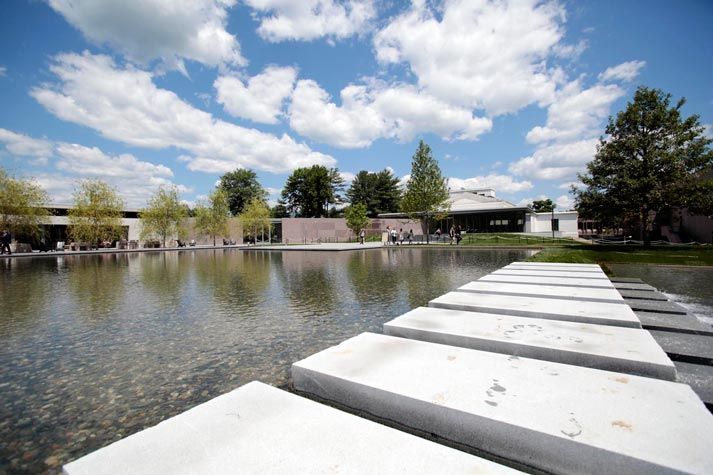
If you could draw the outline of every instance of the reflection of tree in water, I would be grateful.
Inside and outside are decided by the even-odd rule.
[[[109,253],[90,256],[69,256],[65,258],[65,264],[69,273],[66,280],[68,287],[74,295],[77,307],[82,310],[77,313],[83,317],[91,319],[101,319],[115,313],[115,309],[124,301],[125,291],[125,277],[128,267],[129,259],[126,253]],[[62,288],[55,291],[61,292]]]
[[[405,271],[409,274],[399,276],[406,284],[409,305],[413,308],[427,305],[428,301],[453,289],[450,276],[448,271],[453,265],[457,265],[458,260],[452,251],[446,254],[419,249],[406,252],[407,265],[400,267],[401,271]]]
[[[160,252],[141,255],[137,266],[140,270],[141,280],[145,288],[159,298],[160,306],[164,308],[172,307],[179,304],[184,293],[183,288],[191,269],[190,255],[179,252]]]
[[[400,290],[398,280],[399,268],[392,259],[394,255],[388,251],[358,251],[350,254],[346,264],[347,274],[352,284],[356,296],[361,304],[366,304],[370,302],[380,302],[393,301]]]
[[[228,250],[215,250],[195,252],[195,271],[198,282],[202,284],[205,289],[211,291],[221,306],[250,307],[262,299],[270,282],[271,254],[266,252],[251,252]]]
[[[320,316],[334,312],[338,304],[339,300],[335,286],[336,276],[335,261],[333,253],[288,251],[281,253],[281,260],[277,262],[282,264],[277,274],[283,285],[285,293],[296,309],[297,313],[309,316],[316,315]]]
[[[0,259],[0,301],[2,305],[2,311],[0,311],[0,336],[6,336],[28,328],[41,315],[45,315],[53,293],[57,291],[55,285],[58,263],[58,259],[48,258],[44,259],[36,258],[29,259]]]

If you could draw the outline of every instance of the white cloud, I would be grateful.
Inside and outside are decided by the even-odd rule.
[[[702,125],[703,129],[703,136],[709,138],[709,139],[713,139],[713,124],[704,124]]]
[[[574,206],[574,202],[573,198],[569,195],[562,195],[557,197],[555,201],[556,207],[561,210],[571,210]]]
[[[31,95],[49,111],[61,119],[90,127],[107,138],[135,146],[158,149],[173,147],[191,153],[182,157],[190,170],[214,173],[222,173],[240,167],[279,173],[287,172],[295,168],[317,164],[332,166],[337,162],[332,157],[314,151],[285,134],[279,137],[216,119],[211,114],[195,108],[170,91],[156,87],[150,73],[130,68],[118,69],[112,59],[103,55],[85,54],[63,54],[56,57],[51,70],[60,79],[58,84],[41,86],[31,90]]]
[[[236,38],[225,30],[228,14],[227,10],[235,4],[234,0],[49,0],[50,6],[64,17],[68,22],[81,31],[88,40],[101,45],[106,44],[122,53],[130,60],[144,65],[153,60],[160,59],[167,67],[185,72],[183,59],[193,60],[211,66],[223,64],[240,65],[245,64]]]
[[[291,94],[297,73],[296,68],[288,67],[268,66],[263,72],[248,79],[245,84],[239,77],[232,75],[219,76],[214,85],[217,91],[217,101],[222,104],[227,112],[234,116],[246,118],[258,122],[272,124],[278,123],[278,116],[281,112],[283,103],[287,97]]]
[[[0,66],[0,77],[1,77],[5,76],[7,72],[7,68],[2,66]]]
[[[46,159],[53,155],[53,146],[52,142],[44,139],[36,139],[23,134],[16,133],[6,129],[0,128],[0,143],[4,144],[6,150],[13,155],[23,157],[32,157],[38,159],[42,159],[42,163],[46,163]]]
[[[641,69],[646,65],[646,61],[629,61],[606,69],[603,73],[599,74],[598,78],[602,81],[606,81],[619,80],[628,82],[634,80],[638,75]]]
[[[595,156],[598,139],[592,138],[573,142],[557,143],[541,146],[531,155],[523,158],[509,165],[509,171],[519,176],[547,180],[570,179],[574,178],[578,172],[583,171],[584,167]]]
[[[495,189],[497,193],[514,193],[532,189],[534,185],[529,181],[525,180],[517,182],[512,176],[495,174],[490,174],[486,176],[477,176],[464,179],[453,177],[448,178],[448,185],[451,190],[485,188],[490,188]]]
[[[354,179],[356,175],[352,172],[340,171],[339,174],[344,181],[345,185],[349,185]]]
[[[582,91],[579,79],[570,83],[557,93],[557,99],[548,107],[547,122],[544,127],[538,126],[529,131],[526,138],[529,143],[537,143],[554,140],[568,140],[599,133],[599,125],[609,114],[611,104],[624,95],[624,90],[616,85],[606,85],[598,84]]]
[[[338,147],[355,148],[368,146],[377,138],[391,138],[407,142],[420,133],[432,132],[448,140],[475,140],[483,133],[491,129],[492,123],[490,119],[473,116],[472,111],[447,104],[419,90],[414,86],[402,84],[389,85],[376,81],[370,81],[365,85],[350,85],[341,90],[341,107],[333,102],[327,93],[313,80],[300,80],[296,85],[289,110],[290,126],[301,135]]]
[[[392,20],[389,24],[375,35],[374,44],[378,60],[384,64],[407,63],[418,78],[419,85],[438,98],[453,104],[475,108],[483,108],[492,116],[515,111],[532,103],[547,104],[553,99],[556,86],[562,74],[558,69],[548,69],[546,59],[557,53],[554,49],[563,37],[564,11],[556,1],[541,2],[534,0],[495,2],[464,0],[449,0],[440,7],[432,8],[430,2],[414,1],[410,9]]]
[[[365,32],[376,13],[372,0],[245,0],[245,3],[256,11],[254,17],[261,22],[257,33],[263,38],[272,42],[277,42],[287,40],[304,40],[308,41],[323,37],[341,39]]]

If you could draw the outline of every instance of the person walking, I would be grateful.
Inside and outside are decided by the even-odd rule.
[[[388,247],[391,237],[390,226],[387,226],[385,232],[382,233],[382,244],[387,245]]]
[[[392,245],[397,245],[397,232],[395,228],[391,230],[391,237]]]
[[[456,245],[460,245],[459,244],[462,239],[462,229],[460,225],[460,224],[456,226],[455,233]]]
[[[363,229],[361,229],[359,235],[360,240],[360,244],[362,244],[362,246],[365,242],[365,230]]]
[[[449,231],[450,243],[452,246],[455,240],[455,227],[452,225]]]
[[[413,238],[414,234],[413,233],[413,229],[410,229],[407,237],[409,245],[413,244],[412,243]]]
[[[440,238],[442,233],[440,228],[441,227],[437,228],[436,233],[435,231],[436,242],[441,239]]]
[[[399,230],[398,237],[400,245],[403,245],[404,237],[403,228],[400,228]]]
[[[5,254],[7,252],[10,256],[12,253],[10,248],[11,240],[12,242],[12,237],[9,231],[8,230],[4,230],[2,234],[2,240],[1,238],[2,249],[1,254]]]

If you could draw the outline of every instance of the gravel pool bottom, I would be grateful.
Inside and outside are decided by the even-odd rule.
[[[61,465],[253,380],[284,387],[288,382],[291,363],[365,331],[380,332],[383,323],[466,283],[532,254],[530,250],[443,250],[404,247],[400,248],[342,252],[208,250],[13,259],[0,261],[0,363],[0,473],[60,472]]]

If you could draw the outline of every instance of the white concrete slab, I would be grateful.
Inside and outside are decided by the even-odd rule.
[[[565,267],[575,269],[579,268],[584,269],[594,269],[601,270],[601,267],[597,264],[573,263],[565,263],[543,262],[517,261],[510,263],[513,265],[523,266],[542,267]]]
[[[559,277],[583,279],[589,279],[608,280],[605,274],[576,272],[577,271],[565,271],[545,270],[535,269],[509,270],[504,268],[495,271],[491,274],[496,275],[520,275],[538,277]]]
[[[613,283],[605,279],[582,279],[562,277],[549,277],[495,274],[490,274],[479,279],[479,281],[485,281],[528,284],[543,285],[553,285],[569,287],[602,288],[615,288]]]
[[[584,273],[585,275],[590,274],[605,275],[601,269],[589,268],[575,268],[560,266],[549,266],[545,267],[539,266],[526,266],[514,264],[509,264],[501,269],[514,270],[529,270],[548,271],[567,272],[571,272]]]
[[[459,310],[500,314],[556,320],[628,327],[641,328],[641,323],[629,306],[620,304],[598,302],[504,295],[482,294],[463,292],[450,292],[428,302],[429,307],[445,308]]]
[[[388,335],[493,352],[640,375],[673,381],[676,377],[676,371],[673,363],[649,332],[639,329],[568,322],[425,307],[419,307],[383,325],[384,333]]]
[[[667,381],[561,364],[374,334],[363,334],[293,364],[292,371],[295,388],[391,420],[554,473],[628,474],[655,473],[713,473],[713,451],[711,447],[713,417],[689,386]]]
[[[339,473],[515,473],[510,469],[482,459],[384,426],[257,382],[252,382],[179,415],[65,465],[64,473],[69,475],[90,474],[183,474],[262,473],[266,474]]]
[[[610,288],[586,288],[510,283],[506,283],[482,281],[474,281],[459,287],[457,291],[480,293],[488,293],[502,295],[527,296],[536,297],[553,298],[569,300],[583,300],[597,302],[603,302],[625,304],[624,298],[616,289]]]

